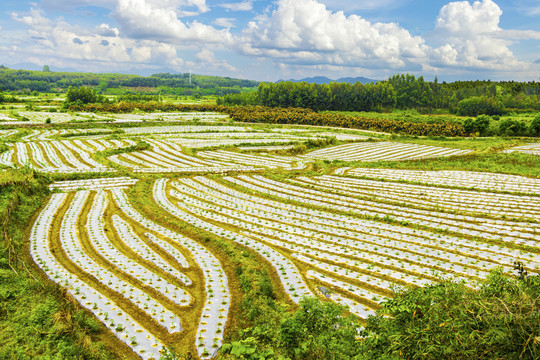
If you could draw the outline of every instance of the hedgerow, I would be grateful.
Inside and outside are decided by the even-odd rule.
[[[294,124],[350,128],[402,134],[416,136],[441,136],[454,137],[466,135],[462,125],[449,123],[435,124],[417,123],[388,119],[357,117],[349,116],[337,113],[320,113],[312,110],[299,108],[273,108],[258,106],[243,106],[233,107],[205,104],[191,104],[145,103],[112,103],[110,104],[89,104],[84,106],[78,105],[70,107],[74,111],[97,112],[127,113],[137,110],[148,112],[161,111],[178,111],[182,112],[197,111],[208,111],[226,113],[235,121],[277,124]]]

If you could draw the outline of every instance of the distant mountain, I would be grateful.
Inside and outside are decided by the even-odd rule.
[[[304,82],[311,83],[322,84],[326,83],[327,84],[334,81],[340,83],[344,82],[353,84],[357,82],[364,84],[372,82],[378,82],[381,80],[376,80],[363,77],[347,77],[334,80],[324,76],[318,76],[314,77],[310,77],[301,79],[280,80],[276,83],[287,81],[296,82]]]
[[[344,77],[346,78],[341,78],[336,80],[336,82],[345,82],[355,84],[353,83],[359,82],[363,84],[371,83],[371,82],[375,83],[380,82],[380,80],[376,80],[363,77]]]

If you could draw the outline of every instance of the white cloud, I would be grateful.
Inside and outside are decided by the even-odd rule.
[[[127,35],[134,38],[147,39],[151,39],[163,41],[201,41],[213,43],[222,43],[230,41],[230,35],[226,29],[222,30],[218,30],[210,26],[194,21],[188,24],[178,20],[182,13],[178,11],[178,1],[136,0],[118,0],[117,6],[112,16],[119,22],[121,30]],[[204,0],[189,0],[187,3],[194,5],[201,11],[207,11],[207,7]]]
[[[345,10],[367,10],[388,9],[389,7],[402,6],[408,1],[406,0],[358,0],[354,1],[346,0],[321,0],[322,3],[331,8]]]
[[[537,6],[529,9],[528,14],[531,15],[539,15],[540,13],[540,5]]]
[[[435,33],[445,44],[433,51],[433,60],[436,65],[454,66],[483,69],[505,70],[512,69],[516,70],[526,68],[527,64],[520,62],[514,55],[509,47],[516,38],[533,37],[539,35],[534,32],[502,30],[499,26],[502,11],[497,4],[490,0],[484,0],[471,3],[465,1],[449,3],[441,9],[436,22]]]
[[[517,40],[530,40],[528,39],[536,40],[540,40],[540,32],[532,30],[502,30],[502,29],[498,31],[493,33],[494,37],[502,39]]]
[[[261,16],[249,23],[243,34],[241,49],[245,54],[278,58],[283,62],[311,64],[326,64],[344,66],[381,67],[402,68],[420,63],[427,55],[428,49],[422,38],[413,36],[406,30],[394,23],[372,23],[356,15],[347,16],[342,12],[333,12],[327,9],[325,5],[315,0],[279,0],[277,9],[267,16]]]
[[[236,72],[239,70],[224,60],[216,59],[215,54],[206,47],[199,52],[195,56],[196,60],[198,60],[198,63],[194,63],[193,65],[203,69],[210,69],[213,73],[215,70],[222,69],[228,71]]]
[[[119,30],[116,28],[112,28],[107,24],[100,24],[97,28],[97,34],[107,37],[118,37],[119,33]]]
[[[236,3],[227,3],[219,4],[218,6],[226,9],[232,11],[251,11],[253,8],[253,1],[251,0],[247,0],[249,1],[245,1]]]
[[[75,66],[81,62],[90,63],[99,62],[121,68],[127,64],[152,66],[159,65],[180,68],[183,64],[183,60],[177,56],[177,49],[172,45],[151,40],[137,40],[118,37],[118,29],[112,28],[107,24],[103,24],[94,29],[94,32],[84,31],[61,20],[53,21],[45,18],[39,10],[33,9],[29,15],[20,17],[15,13],[14,18],[29,25],[28,34],[33,40],[32,45],[18,50],[17,53],[9,52],[14,56],[24,56],[30,59],[41,59],[43,63],[56,64]]]
[[[235,27],[234,22],[237,20],[234,18],[218,18],[212,23],[214,24],[221,27],[228,28],[233,28]]]
[[[14,20],[34,28],[42,28],[40,29],[46,28],[50,26],[51,22],[50,20],[44,17],[41,10],[36,8],[31,8],[30,14],[24,16],[20,16],[16,13],[14,11],[11,15]]]

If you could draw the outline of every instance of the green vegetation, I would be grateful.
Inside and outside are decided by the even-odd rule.
[[[221,110],[230,115],[234,120],[244,122],[261,122],[273,124],[296,124],[318,126],[326,126],[357,129],[371,130],[390,133],[396,133],[420,136],[465,136],[464,128],[460,124],[444,123],[441,124],[437,123],[430,124],[399,121],[387,119],[365,118],[349,116],[338,113],[318,113],[307,109],[289,108],[285,109],[281,108],[253,107],[232,107]]]
[[[65,103],[65,107],[69,107],[69,105],[78,105],[94,103],[100,103],[106,101],[104,97],[96,94],[95,90],[84,86],[77,88],[69,87],[68,91],[67,91]]]
[[[364,329],[358,334],[359,325],[354,318],[345,316],[345,309],[332,303],[314,299],[303,299],[299,310],[292,314],[286,312],[273,321],[275,326],[260,324],[240,331],[231,342],[223,346],[222,351],[224,359],[387,359],[534,359],[540,357],[540,320],[539,316],[540,276],[530,276],[518,265],[519,275],[515,278],[495,269],[479,290],[474,290],[462,284],[446,281],[428,287],[412,289],[397,289],[394,298],[384,304],[379,316],[369,318]],[[268,321],[268,314],[264,314],[264,320]]]
[[[460,101],[458,104],[458,114],[468,116],[477,116],[482,114],[489,115],[502,115],[505,113],[505,109],[501,101],[498,101],[493,98],[483,97],[472,97]]]
[[[368,323],[362,334],[365,338],[361,353],[355,359],[534,359],[540,358],[540,318],[539,314],[540,276],[528,276],[518,263],[519,276],[515,277],[506,276],[496,269],[478,291],[471,289],[464,285],[446,281],[432,286],[399,292],[395,298],[387,302],[382,313],[391,316],[387,319],[381,316],[369,318]]]
[[[139,141],[134,145],[132,145],[127,147],[114,149],[110,149],[96,152],[96,156],[99,157],[105,158],[114,155],[131,152],[148,150],[152,148],[152,146],[148,143],[144,141]]]
[[[14,70],[4,67],[0,69],[0,90],[29,94],[34,91],[41,92],[66,92],[69,87],[79,87],[84,86],[93,88],[98,93],[112,95],[143,94],[150,95],[157,95],[161,94],[191,96],[223,95],[233,93],[238,93],[255,88],[260,83],[253,81],[226,77],[183,74],[177,74],[161,73],[146,77],[134,75],[116,74],[73,73],[59,72],[53,72],[48,68],[43,71]]]

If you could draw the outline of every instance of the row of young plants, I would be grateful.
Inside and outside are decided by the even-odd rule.
[[[197,177],[192,180],[182,179],[174,186],[181,194],[176,195],[172,190],[169,197],[178,201],[174,214],[184,218],[197,226],[196,219],[214,223],[228,234],[232,231],[271,246],[282,252],[299,252],[304,247],[310,247],[310,251],[292,258],[302,273],[307,265],[312,267],[309,276],[320,279],[316,282],[338,292],[338,296],[347,291],[349,295],[344,297],[351,299],[358,288],[356,281],[365,278],[365,273],[351,270],[359,264],[350,263],[344,268],[338,265],[337,261],[347,262],[347,257],[333,255],[329,250],[330,237],[320,239],[320,233],[325,231],[333,220],[338,228],[351,229],[350,216],[326,213],[326,222],[322,221],[323,211],[301,207],[285,202],[278,202],[256,196],[249,190],[236,190],[228,183],[218,182],[202,177]],[[316,301],[304,301],[296,315],[291,317],[285,315],[273,329],[259,325],[243,332],[233,341],[223,348],[223,358],[235,358],[241,356],[248,359],[257,359],[263,352],[268,359],[278,358],[278,354],[287,354],[290,359],[312,358],[321,359],[330,355],[310,340],[317,339],[328,346],[325,338],[318,338],[323,329],[315,329],[301,320],[320,325],[318,317],[327,319],[321,307],[330,305],[318,305]],[[437,265],[424,260],[432,257],[445,259],[439,263],[453,262],[457,265],[484,267],[488,270],[504,264],[506,271],[510,271],[516,255],[526,262],[530,259],[526,253],[485,243],[425,231],[410,229],[409,238],[397,236],[404,227],[393,225],[394,233],[390,232],[387,225],[378,223],[383,234],[375,232],[372,239],[366,238],[362,242],[370,241],[376,246],[381,246],[381,240],[389,236],[385,245],[395,250],[397,245],[396,241],[402,241],[406,250],[415,252],[424,251],[424,258],[418,262],[424,264]],[[342,334],[336,334],[336,341],[328,347],[335,350],[345,343],[349,348],[333,357],[347,359],[363,359],[375,353],[392,355],[399,359],[399,344],[394,344],[391,351],[380,348],[374,342],[377,337],[377,325],[391,326],[393,319],[377,318],[369,318],[364,334],[365,340],[354,339],[351,343],[342,338]],[[425,289],[412,290],[406,294],[428,293],[443,287],[449,290],[455,289],[470,296],[474,295],[479,301],[478,294],[488,297],[482,292],[487,285],[480,286],[480,292],[449,282],[443,282],[438,285],[430,286]],[[394,305],[407,295],[399,293],[391,307],[384,306],[386,313],[412,315],[408,308],[400,308]],[[532,347],[523,339],[520,343],[505,351],[531,352]],[[527,335],[535,333],[530,328],[533,313],[529,312],[518,320],[528,325]],[[466,350],[453,346],[446,346],[454,353],[472,353],[471,344],[467,342]],[[323,259],[316,260],[316,249],[311,248],[318,241],[326,245],[327,251],[317,250]],[[412,256],[401,253],[396,255],[396,259],[410,259],[413,266],[418,253]],[[385,280],[378,278],[378,295],[381,300],[386,296],[392,296],[392,292],[381,294],[381,286]],[[443,345],[424,350],[424,354],[441,354]],[[484,275],[491,287],[495,278],[484,272]],[[347,284],[341,291],[328,284]],[[269,338],[280,346],[269,350]],[[366,289],[364,284],[360,289],[366,294],[374,290],[373,286]],[[492,312],[490,303],[489,317],[500,319],[496,312]],[[287,334],[294,334],[295,340],[287,344]],[[471,261],[463,262],[458,260],[459,256],[470,257]],[[438,306],[443,299],[439,298],[431,306]],[[348,246],[359,244],[357,239],[349,242]],[[339,247],[332,251],[343,251],[343,241]],[[343,232],[333,238],[348,237]],[[500,343],[490,343],[501,351]],[[373,263],[371,268],[364,271],[372,271],[378,267]],[[509,278],[497,275],[497,281]],[[390,333],[382,333],[386,342]],[[404,278],[397,277],[396,282],[407,278],[408,272]],[[343,309],[337,309],[335,314],[342,314]],[[422,348],[423,344],[416,344],[416,349]],[[437,319],[423,319],[423,321],[437,321]],[[312,223],[312,229],[307,228],[308,223]],[[524,297],[529,305],[532,300]],[[501,323],[489,325],[501,327]],[[294,322],[295,329],[288,327]],[[332,300],[339,302],[336,295]],[[397,328],[392,328],[397,336]],[[316,312],[314,317],[307,315]],[[377,263],[384,260],[376,258]],[[295,236],[300,241],[294,242]],[[280,246],[279,242],[288,244]],[[362,252],[369,251],[369,247]],[[230,181],[235,178],[226,178]]]
[[[48,141],[36,141],[8,143],[10,150],[2,154],[1,163],[11,167],[16,164],[20,166],[25,165],[32,167],[45,172],[61,172],[65,173],[80,172],[107,172],[113,170],[106,166],[95,161],[91,154],[97,151],[97,149],[105,149],[134,144],[131,140],[122,141],[113,140],[109,141],[105,140],[91,140],[87,143],[77,140],[73,141],[63,140],[52,140]],[[95,144],[92,148],[88,144]]]
[[[122,190],[115,186],[122,185],[120,181],[111,182],[114,202],[128,218],[129,222],[117,215],[107,215],[113,205],[108,199],[108,193],[101,190],[96,193],[85,190],[78,190],[73,197],[62,193],[55,195],[42,214],[46,219],[36,221],[37,230],[45,226],[34,238],[33,257],[52,280],[67,288],[82,305],[97,316],[116,336],[141,357],[145,359],[159,358],[163,347],[168,341],[161,328],[166,329],[170,333],[176,333],[187,327],[193,337],[193,346],[201,358],[207,358],[217,350],[221,344],[230,299],[227,287],[227,279],[219,264],[207,250],[180,235],[146,220],[132,208]],[[175,244],[180,244],[203,271],[203,279],[193,278],[198,283],[197,288],[204,293],[193,298],[182,286],[193,287],[192,279],[179,271],[178,264],[190,266]],[[185,324],[180,322],[180,317],[192,320],[200,310],[202,314],[198,324]],[[56,234],[48,228],[61,222],[58,241],[44,233]],[[143,227],[147,232],[144,237],[134,230],[134,226]],[[49,248],[49,244],[62,250],[53,254]],[[64,216],[57,211],[64,206],[68,207]],[[88,181],[78,187],[94,185]],[[81,229],[81,223],[86,216],[86,222]],[[84,211],[89,203],[91,208]],[[195,341],[195,329],[198,335]]]
[[[381,181],[325,175],[317,178],[307,177],[299,177],[294,179],[294,183],[306,185],[311,188],[323,189],[327,191],[346,192],[359,197],[374,198],[378,200],[404,204],[414,207],[425,208],[438,208],[445,211],[466,213],[470,215],[479,214],[490,217],[499,218],[527,219],[534,222],[538,222],[537,218],[540,214],[540,198],[472,191],[433,187],[387,181]]]
[[[475,190],[512,192],[538,196],[540,193],[540,179],[532,177],[484,172],[448,170],[431,171],[427,170],[390,169],[368,168],[340,168],[336,170],[336,174],[375,179],[394,181],[402,181],[448,187],[469,188]]]
[[[197,177],[196,182],[186,179],[180,180],[184,185],[175,187],[182,192],[177,195],[174,190],[170,194],[182,202],[177,204],[182,210],[182,217],[192,213],[191,218],[208,219],[242,229],[237,236],[245,237],[257,240],[262,244],[268,244],[295,253],[294,258],[317,268],[358,282],[359,273],[350,270],[350,267],[361,269],[360,272],[369,272],[401,284],[422,284],[423,280],[417,275],[431,279],[433,269],[440,271],[450,271],[456,276],[486,277],[487,273],[480,270],[494,267],[493,259],[511,269],[513,258],[500,251],[484,253],[482,244],[459,249],[468,241],[459,241],[458,246],[453,245],[460,254],[448,253],[446,247],[455,239],[449,238],[433,250],[433,244],[425,243],[415,248],[415,234],[405,235],[404,230],[394,226],[382,226],[370,237],[354,235],[354,231],[333,230],[332,233],[340,236],[322,235],[331,226],[344,229],[350,228],[351,219],[343,219],[340,225],[335,224],[335,220],[331,220],[333,214],[327,213],[325,218],[321,219],[312,218],[318,212],[300,208],[293,209],[283,204],[273,202],[272,206],[264,206],[265,200],[230,190],[205,178]],[[358,244],[359,239],[383,246],[377,235],[381,233],[381,228],[388,234],[388,228],[400,235],[397,239],[404,245],[397,245],[396,240],[387,244],[394,249],[388,253],[381,250],[373,252],[372,245],[364,247]],[[372,279],[368,286],[389,291],[390,286]],[[401,263],[400,259],[409,259],[404,273],[396,272]],[[360,263],[366,261],[363,255],[366,251],[370,253],[370,262],[364,266]],[[473,250],[474,257],[467,260],[460,258],[469,256],[468,249]],[[403,249],[414,249],[415,255],[403,253]],[[432,246],[431,252],[421,249],[427,245]],[[528,253],[518,255],[524,259],[528,259]],[[338,264],[347,264],[348,271],[342,268]],[[241,185],[256,190],[260,190],[243,183]],[[251,197],[251,201],[244,201],[241,197]],[[466,268],[470,266],[477,269],[471,272]],[[449,261],[454,265],[441,265]],[[351,261],[348,257],[353,257],[356,261]],[[415,258],[419,257],[417,266]],[[388,272],[386,266],[393,270]],[[233,177],[226,180],[234,181]],[[226,195],[227,191],[233,194]]]
[[[201,173],[223,173],[235,171],[255,171],[260,170],[260,167],[248,166],[253,164],[236,163],[232,161],[219,161],[208,159],[200,158],[185,154],[183,149],[177,144],[171,141],[159,140],[148,140],[148,143],[152,144],[152,150],[145,150],[132,153],[124,153],[115,155],[108,157],[110,161],[138,173],[165,173],[169,172],[194,174]]]
[[[429,211],[406,206],[381,203],[370,199],[354,198],[349,195],[329,192],[291,184],[283,181],[277,181],[258,175],[252,176],[240,176],[238,182],[247,183],[258,191],[287,199],[302,201],[306,203],[340,211],[349,212],[364,216],[377,216],[381,218],[386,218],[399,222],[403,222],[459,234],[463,236],[476,237],[507,246],[527,247],[534,248],[538,246],[538,236],[539,228],[537,223],[527,223],[505,219],[491,219],[478,216],[470,216],[439,211]]]
[[[393,161],[404,160],[425,159],[437,157],[457,156],[468,154],[471,150],[456,149],[423,145],[415,144],[409,144],[390,142],[379,142],[375,143],[367,142],[363,142],[331,147],[313,151],[304,156],[306,158],[315,159],[351,161]]]

